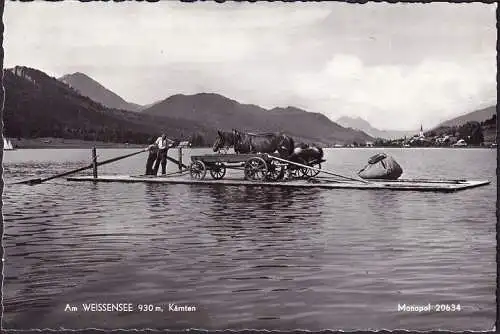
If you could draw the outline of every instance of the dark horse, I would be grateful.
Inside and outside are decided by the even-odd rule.
[[[322,148],[318,145],[301,143],[294,148],[293,153],[289,156],[289,160],[295,162],[308,165],[315,164],[323,162],[324,153]]]
[[[294,149],[294,142],[293,138],[282,133],[255,134],[245,133],[233,129],[233,131],[231,132],[218,131],[218,136],[213,146],[213,151],[216,152],[223,148],[234,147],[235,153],[273,153],[277,151],[281,157],[285,158],[292,154]]]
[[[326,161],[323,160],[324,154],[323,149],[319,146],[314,144],[310,144],[300,143],[295,148],[292,154],[288,158],[289,161],[308,166],[316,168],[316,170],[304,167],[298,165],[290,164],[287,169],[288,171],[286,178],[304,177],[307,178],[314,177],[319,174],[319,170],[317,170],[321,168],[321,163]]]

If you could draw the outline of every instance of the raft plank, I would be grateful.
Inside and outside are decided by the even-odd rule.
[[[234,178],[225,178],[221,180],[216,180],[209,178],[202,180],[196,180],[192,179],[188,176],[173,175],[169,176],[149,176],[139,175],[135,176],[127,175],[101,175],[96,179],[91,176],[71,177],[67,178],[68,181],[114,182],[131,183],[153,183],[176,184],[196,184],[200,185],[261,186],[313,188],[338,189],[381,190],[385,189],[389,190],[451,192],[467,189],[480,186],[488,185],[490,181],[481,180],[477,181],[453,180],[420,180],[416,179],[410,180],[401,180],[393,181],[379,180],[365,184],[360,182],[324,180],[318,180],[314,182],[309,182],[305,180],[297,180],[274,182],[258,182],[245,180]]]

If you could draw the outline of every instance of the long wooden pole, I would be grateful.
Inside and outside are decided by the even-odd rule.
[[[310,166],[294,162],[284,159],[276,157],[272,155],[266,154],[269,158],[273,159],[287,163],[293,164],[297,166],[310,169],[316,171],[335,176],[353,181],[361,182],[366,184],[370,183],[370,182],[360,179],[356,179],[337,174],[327,171]]]
[[[143,148],[143,150],[125,155],[113,158],[100,162],[96,162],[96,164],[92,163],[90,165],[86,166],[73,170],[59,174],[43,179],[39,178],[18,182],[15,184],[24,184],[33,185],[38,184],[57,178],[66,176],[72,174],[98,166],[114,162],[123,159],[142,153],[148,150]]]
[[[92,149],[92,156],[93,174],[93,178],[96,179],[97,179],[98,175],[97,165],[98,167],[97,160],[97,156],[96,149],[95,145]]]
[[[179,171],[181,171],[183,167],[181,166],[183,165],[182,160],[183,160],[182,153],[182,148],[180,145],[178,148],[178,160],[179,158],[178,167]]]
[[[176,164],[181,166],[186,169],[189,168],[188,166],[177,160],[171,157],[170,157],[167,155],[166,159]]]

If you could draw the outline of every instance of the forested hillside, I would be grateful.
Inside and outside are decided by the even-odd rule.
[[[38,70],[20,66],[4,71],[4,85],[6,92],[6,98],[4,110],[4,130],[7,137],[23,138],[54,137],[73,139],[94,140],[109,142],[147,143],[150,138],[166,132],[172,137],[183,139],[189,139],[193,137],[215,138],[215,131],[205,127],[198,122],[151,115],[142,115],[135,112],[108,108],[82,95],[62,82]]]

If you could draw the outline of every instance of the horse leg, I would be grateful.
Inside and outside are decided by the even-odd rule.
[[[293,174],[293,169],[296,167],[289,165],[286,168],[286,170],[284,180],[287,181],[292,180],[294,179]]]

